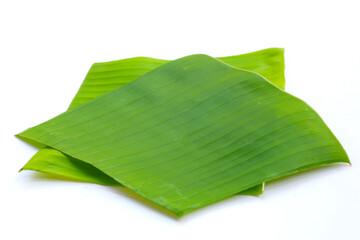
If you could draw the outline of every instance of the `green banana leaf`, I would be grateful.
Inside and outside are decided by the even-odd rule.
[[[95,63],[91,68],[79,90],[72,102],[69,109],[113,90],[121,86],[170,61],[163,60],[144,57],[133,58],[110,62],[100,63]],[[119,185],[119,183],[92,166],[64,154],[54,149],[47,147],[35,154],[21,170],[32,170],[64,176],[76,180],[106,185]],[[284,49],[278,48],[271,48],[255,52],[234,56],[217,58],[220,60],[235,67],[253,71],[260,74],[276,85],[283,89],[285,85],[284,70]],[[263,183],[252,188],[242,192],[239,194],[254,195],[260,195],[263,191]]]
[[[265,182],[306,169],[329,163],[340,162],[349,163],[349,159],[341,145],[316,112],[306,103],[275,86],[260,75],[249,71],[237,69],[206,55],[192,55],[168,63],[115,90],[79,105],[56,117],[35,127],[26,130],[17,136],[47,145],[68,155],[92,165],[125,186],[146,198],[170,210],[179,216]]]

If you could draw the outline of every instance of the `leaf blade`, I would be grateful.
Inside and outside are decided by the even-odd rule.
[[[74,107],[124,85],[129,82],[156,68],[170,61],[144,57],[133,58],[110,62],[101,63],[97,63],[92,66],[78,92],[74,98],[69,108]],[[82,181],[106,185],[110,182],[113,186],[112,178],[106,179],[100,171],[96,174],[96,169],[89,166],[85,167],[88,171],[82,171],[82,169],[76,169],[75,159],[70,156],[61,153],[56,150],[47,148],[45,151],[41,150],[31,158],[21,170],[32,170],[61,175],[74,179]],[[272,48],[235,56],[218,58],[224,62],[235,67],[250,70],[258,73],[264,76],[270,81],[281,88],[283,88],[285,83],[284,72],[284,49],[278,48]],[[260,195],[263,191],[263,184],[239,194],[254,195]],[[95,181],[98,174],[100,181]]]
[[[154,70],[123,87],[74,108],[36,127],[24,131],[20,136],[36,140],[93,165],[124,185],[152,201],[167,208],[177,214],[181,215],[267,181],[311,167],[334,162],[349,162],[347,155],[340,144],[318,115],[304,102],[282,91],[257,74],[233,68],[207,56],[195,55],[176,60]],[[92,121],[92,127],[83,135],[83,129],[88,129]],[[116,137],[109,142],[109,133]],[[180,94],[183,98],[173,98]]]

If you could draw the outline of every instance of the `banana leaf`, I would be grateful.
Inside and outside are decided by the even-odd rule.
[[[96,63],[92,66],[78,92],[71,103],[69,109],[122,86],[134,80],[148,72],[170,61],[164,60],[144,57],[133,58],[116,61],[101,63]],[[64,176],[76,180],[106,185],[119,185],[119,183],[92,166],[80,161],[49,147],[46,147],[35,154],[21,170],[32,170]],[[217,58],[220,60],[235,67],[257,72],[276,85],[283,89],[285,85],[284,70],[284,49],[278,48],[271,48],[255,52],[234,56]],[[264,186],[261,184],[252,188],[242,192],[239,194],[254,195],[262,194]]]
[[[22,132],[17,136],[47,145],[68,155],[92,165],[118,182],[153,202],[162,206],[180,216],[199,208],[228,197],[262,183],[306,169],[335,162],[350,162],[341,145],[316,112],[303,101],[285,92],[258,74],[253,72],[234,68],[220,61],[205,55],[193,55],[167,63],[123,86],[73,108],[55,118]]]

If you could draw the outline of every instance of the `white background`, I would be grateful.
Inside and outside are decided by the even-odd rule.
[[[0,169],[0,239],[146,239],[333,239],[360,239],[360,129],[359,125],[360,119],[360,41],[359,32],[360,18],[358,1],[306,1],[254,1],[184,1],[104,1],[37,1],[0,0]],[[234,55],[270,47],[284,47],[286,51],[286,90],[310,104],[323,118],[343,145],[352,161],[352,166],[342,165],[332,165],[267,184],[263,195],[259,197],[236,196],[187,215],[180,219],[174,219],[139,201],[120,188],[115,188],[51,178],[32,172],[17,172],[37,150],[15,138],[14,134],[49,119],[66,110],[92,63],[138,56],[174,59],[190,54],[202,53],[214,56]]]

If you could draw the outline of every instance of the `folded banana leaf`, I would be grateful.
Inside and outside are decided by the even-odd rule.
[[[123,86],[77,106],[50,120],[17,135],[20,137],[44,144],[93,166],[123,185],[180,216],[191,211],[220,200],[265,182],[306,169],[329,163],[340,162],[349,163],[349,159],[341,145],[316,112],[306,103],[275,86],[260,75],[253,72],[234,68],[220,61],[205,55],[193,55],[167,63]]]
[[[133,58],[110,62],[100,63],[95,63],[91,68],[79,90],[72,102],[69,109],[122,86],[134,80],[148,72],[170,61],[163,60],[144,57]],[[113,179],[92,166],[86,163],[80,161],[47,146],[34,155],[21,170],[32,170],[64,176],[76,180],[106,185],[119,185],[119,183]],[[234,56],[217,58],[231,66],[256,72],[260,74],[274,84],[283,89],[285,85],[284,70],[284,50],[280,48],[271,48],[255,52]],[[242,192],[239,194],[254,195],[260,195],[263,191],[263,183]]]

